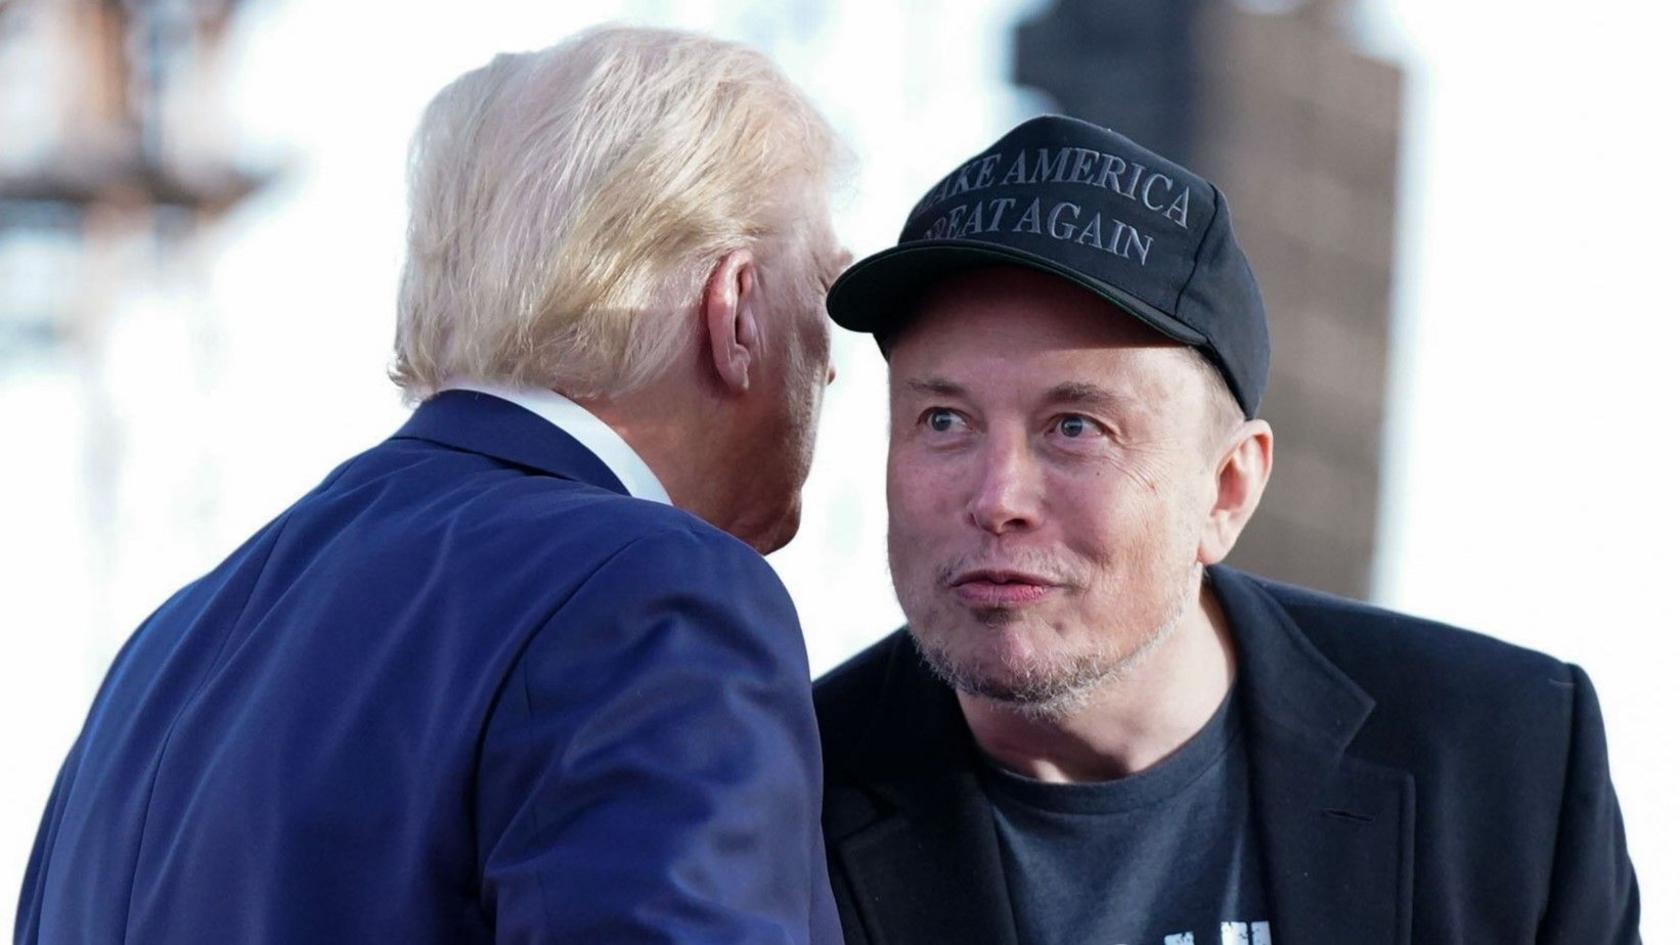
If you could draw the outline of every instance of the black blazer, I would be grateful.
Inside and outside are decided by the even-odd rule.
[[[1619,945],[1638,942],[1638,895],[1609,774],[1601,714],[1591,685],[1579,668],[1486,637],[1215,567],[1209,572],[1239,651],[1238,694],[1243,702],[1274,939],[1279,945],[1450,945],[1456,943]],[[830,869],[847,941],[850,945],[1017,944],[992,818],[974,773],[975,750],[953,693],[928,672],[902,629],[818,681],[816,694],[826,767],[824,822]]]

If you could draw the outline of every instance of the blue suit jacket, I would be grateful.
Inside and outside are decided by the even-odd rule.
[[[599,459],[545,420],[494,397],[455,391],[429,400],[394,437],[346,463],[208,574],[177,593],[141,626],[118,656],[55,785],[23,885],[16,939],[24,945],[103,943],[834,943],[840,940],[819,837],[821,770],[806,658],[794,608],[769,566],[750,548],[680,510],[630,497]]]

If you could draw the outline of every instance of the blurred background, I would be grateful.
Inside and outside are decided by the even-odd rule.
[[[1680,820],[1680,628],[1664,590],[1678,579],[1671,390],[1680,305],[1660,280],[1676,263],[1675,98],[1680,11],[1643,1],[1262,0],[640,0],[345,3],[328,0],[0,0],[0,860],[0,930],[10,929],[18,884],[51,782],[108,663],[133,627],[173,589],[209,567],[345,457],[388,435],[406,415],[385,376],[402,248],[406,138],[435,90],[500,51],[540,47],[602,19],[702,29],[765,49],[816,99],[858,156],[836,205],[839,234],[860,255],[892,242],[908,207],[945,172],[1026,116],[1058,109],[1115,127],[1222,184],[1267,296],[1275,346],[1265,413],[1279,433],[1278,471],[1236,559],[1250,569],[1479,630],[1584,665],[1597,685],[1646,914],[1646,942],[1680,941]],[[884,366],[869,339],[842,336],[800,538],[772,558],[798,604],[819,673],[900,623],[884,564]]]

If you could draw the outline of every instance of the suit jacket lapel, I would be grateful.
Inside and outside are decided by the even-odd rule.
[[[1370,697],[1315,649],[1281,607],[1244,575],[1216,567],[1212,577],[1237,645],[1252,770],[1255,812],[1266,863],[1274,940],[1281,945],[1398,945],[1410,939],[1414,806],[1413,783],[1410,773],[1361,761],[1346,751],[1374,706]]]
[[[628,496],[628,490],[594,453],[549,421],[521,407],[488,394],[453,389],[436,395],[417,408],[408,422],[395,434],[395,438],[422,439],[452,448],[478,453],[549,475],[586,482]]]
[[[860,747],[856,766],[872,798],[830,797],[824,827],[837,852],[839,866],[854,891],[862,921],[876,945],[947,942],[969,945],[1016,945],[1017,939],[990,806],[977,781],[973,744],[953,694],[926,671],[907,637],[903,637],[893,656],[871,743]]]
[[[991,812],[971,773],[950,772],[918,785],[903,785],[899,797],[916,796],[916,802],[840,843],[840,859],[857,894],[860,913],[873,941],[884,945],[901,942],[960,942],[966,945],[1015,945],[1016,937]]]
[[[1267,872],[1274,939],[1282,945],[1399,945],[1410,940],[1413,813],[1412,780],[1406,773],[1361,764],[1293,744],[1260,748],[1254,765],[1256,809]]]

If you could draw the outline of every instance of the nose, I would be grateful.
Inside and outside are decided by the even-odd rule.
[[[999,441],[977,456],[982,464],[977,484],[968,504],[968,516],[975,526],[988,533],[1002,535],[1009,532],[1030,530],[1039,524],[1041,516],[1040,504],[1041,486],[1035,463],[1025,442]]]

